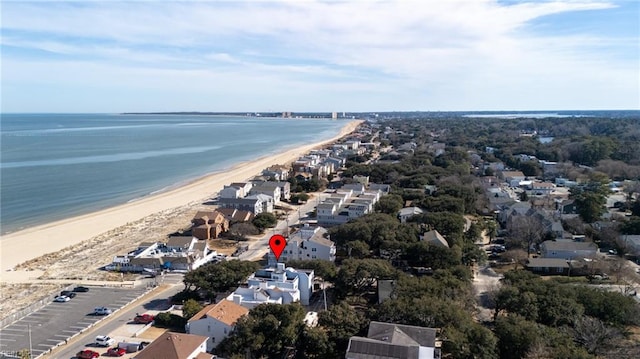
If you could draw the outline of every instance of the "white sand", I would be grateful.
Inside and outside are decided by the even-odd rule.
[[[189,204],[202,202],[207,200],[229,183],[245,181],[258,174],[266,167],[276,164],[288,165],[300,156],[313,149],[334,141],[352,132],[363,121],[351,121],[344,126],[340,133],[333,138],[325,141],[306,145],[275,155],[240,164],[229,170],[201,178],[182,187],[112,208],[68,219],[30,228],[3,236],[0,242],[0,283],[7,274],[7,270],[19,264],[88,240],[101,234],[158,212]],[[163,230],[154,227],[151,231]],[[91,260],[89,257],[78,260]]]

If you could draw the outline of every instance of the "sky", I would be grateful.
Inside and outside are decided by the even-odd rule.
[[[640,109],[640,0],[604,1],[559,0],[555,1],[439,0],[377,1],[372,0],[208,1],[35,1],[1,0],[1,112],[42,112],[97,113],[187,111],[239,112],[378,111],[571,110]]]

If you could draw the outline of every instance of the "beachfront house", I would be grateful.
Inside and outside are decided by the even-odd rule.
[[[274,200],[274,204],[277,205],[280,201],[282,196],[281,193],[281,188],[277,182],[258,182],[260,183],[255,183],[251,190],[250,194],[255,195],[262,194],[270,196]]]
[[[228,300],[222,300],[220,302],[206,306],[189,320],[185,327],[185,333],[208,337],[207,344],[207,352],[210,352],[217,347],[220,342],[225,338],[234,330],[237,320],[243,316],[248,314],[248,309]]]
[[[240,210],[233,208],[218,208],[216,211],[224,215],[226,220],[231,224],[242,222],[250,222],[254,219],[254,214],[248,211]]]
[[[272,178],[276,181],[285,181],[288,179],[289,173],[289,168],[285,166],[279,165],[275,165],[267,168],[268,169],[263,170],[262,175],[268,178]]]
[[[235,209],[250,212],[256,215],[260,213],[266,212],[270,213],[273,212],[274,202],[273,197],[262,194],[258,194],[245,197],[246,198],[220,198],[218,203],[221,208]]]
[[[201,240],[216,239],[224,232],[228,231],[229,227],[229,221],[225,216],[225,215],[217,211],[198,211],[192,220],[192,235]]]

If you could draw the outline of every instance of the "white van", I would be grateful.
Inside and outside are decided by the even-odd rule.
[[[99,336],[97,336],[95,340],[96,345],[105,347],[109,347],[115,344],[115,340],[109,337],[110,336],[101,335]]]

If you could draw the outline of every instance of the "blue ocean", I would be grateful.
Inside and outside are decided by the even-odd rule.
[[[194,115],[47,114],[1,114],[0,130],[0,229],[3,234],[32,226],[87,213],[125,203],[176,186],[205,175],[227,169],[238,163],[282,151],[295,146],[331,138],[338,133],[345,122],[325,119],[295,119]]]

